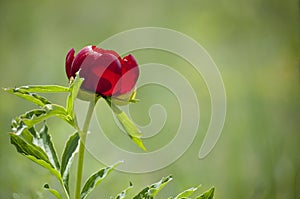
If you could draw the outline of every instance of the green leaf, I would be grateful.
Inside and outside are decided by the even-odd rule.
[[[22,98],[33,103],[38,105],[42,107],[47,104],[51,104],[52,103],[45,98],[41,96],[34,93],[30,93],[27,91],[22,89],[14,88],[6,88],[3,90],[9,93],[13,94]]]
[[[128,117],[125,112],[124,112],[117,107],[117,106],[112,103],[108,102],[111,106],[112,109],[116,116],[118,120],[119,121],[129,137],[135,142],[135,144],[145,151],[147,151],[147,150],[143,143],[141,138],[142,134],[140,133],[138,129],[134,124]]]
[[[115,164],[114,165],[100,170],[88,178],[88,179],[85,183],[84,187],[83,187],[80,195],[80,199],[85,199],[91,191],[93,191],[97,185],[101,183],[108,174],[117,166],[122,162],[119,162]]]
[[[214,194],[215,188],[213,187],[211,188],[207,191],[205,192],[201,195],[196,198],[197,199],[213,199],[214,198]]]
[[[26,142],[19,136],[13,133],[10,133],[11,144],[13,144],[16,148],[18,152],[26,156],[27,155],[31,155],[37,158],[38,159],[44,160],[45,162],[50,163],[49,159],[48,158],[46,153],[39,147],[35,145],[30,144]]]
[[[144,145],[141,138],[135,137],[131,137],[130,135],[130,137],[135,144],[139,147],[145,151],[147,151],[147,149]]]
[[[145,188],[132,199],[153,199],[161,189],[173,179],[172,176],[167,176],[169,177],[163,177],[160,181],[149,186]]]
[[[23,141],[27,142],[28,145],[32,145],[33,147],[37,146],[45,152],[51,165],[54,166],[55,169],[59,170],[60,167],[56,152],[51,136],[48,132],[48,128],[46,124],[44,124],[40,131],[40,133],[37,133],[34,127],[29,128],[31,129],[25,128],[23,128],[21,132],[20,130],[16,135],[20,137]]]
[[[51,135],[48,132],[48,128],[46,124],[45,123],[43,127],[41,130],[39,135],[40,135],[39,143],[41,148],[43,148],[47,155],[49,159],[49,160],[54,167],[58,170],[60,170],[60,166],[57,155],[54,145],[52,141]]]
[[[24,114],[20,116],[20,118],[28,128],[29,128],[40,122],[41,122],[51,117],[55,116],[62,119],[66,121],[72,125],[74,125],[74,120],[67,112],[64,107],[54,104],[47,104],[41,109],[36,109],[29,111]]]
[[[63,199],[59,192],[57,190],[50,188],[51,187],[47,184],[45,184],[44,187],[44,189],[48,191],[54,195],[57,199]]]
[[[126,196],[128,191],[133,188],[133,186],[131,182],[130,181],[129,187],[128,187],[125,189],[114,198],[117,199],[124,199]]]
[[[70,89],[70,93],[67,99],[66,108],[67,112],[71,115],[73,116],[74,114],[73,109],[75,100],[77,96],[80,89],[81,85],[84,79],[79,77],[79,73],[76,73],[76,77],[71,82]]]
[[[17,135],[23,138],[26,142],[31,144],[34,143],[37,137],[34,136],[36,136],[35,132],[36,133],[35,129],[32,129],[24,128],[22,131],[21,130],[19,135],[17,134],[15,135]]]
[[[27,86],[23,86],[16,88],[15,89],[15,90],[19,90],[24,91],[38,93],[50,93],[65,92],[69,92],[69,88],[67,87],[60,86],[56,85],[29,85]]]
[[[60,183],[62,180],[61,176],[59,172],[60,171],[58,171],[51,165],[52,164],[44,161],[45,160],[37,159],[36,157],[29,155],[25,155],[26,157],[36,163],[45,168],[53,174],[59,181]]]
[[[202,186],[200,184],[199,186],[195,188],[193,187],[186,190],[177,195],[174,199],[179,199],[186,198],[192,194],[199,188]]]
[[[71,94],[77,95],[78,89],[74,92],[76,85],[70,88],[59,86],[54,85],[36,86],[24,86],[17,88],[5,88],[4,90],[9,93],[14,94],[20,97],[36,104],[42,108],[30,111],[21,116],[24,122],[29,128],[35,124],[44,120],[50,117],[55,116],[60,118],[66,121],[73,126],[77,126],[74,124],[75,120],[73,112],[73,106],[74,100],[71,100],[71,106],[67,107],[68,110],[61,106],[56,104],[52,104],[49,100],[35,93],[30,93],[33,92],[67,92],[71,90]],[[33,117],[38,116],[40,117]],[[79,87],[80,89],[80,84]]]
[[[80,138],[78,131],[71,136],[70,137],[67,142],[65,148],[64,146],[64,151],[62,156],[61,167],[61,174],[62,178],[65,188],[69,194],[69,187],[68,183],[69,179],[69,173],[72,162],[74,157],[77,152],[79,142]]]
[[[11,124],[11,128],[14,133],[18,135],[20,135],[24,129],[28,128],[27,127],[24,123],[20,118],[21,117],[16,117],[16,118],[12,120]]]
[[[39,147],[35,145],[29,143],[23,140],[22,137],[19,136],[13,133],[8,134],[10,135],[11,143],[16,147],[17,151],[29,159],[43,167],[49,170],[52,174],[56,176],[58,180],[61,180],[60,174],[53,166],[49,160],[46,153]]]

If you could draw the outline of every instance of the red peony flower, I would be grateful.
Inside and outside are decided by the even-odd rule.
[[[105,97],[118,96],[126,94],[132,91],[134,88],[139,75],[139,70],[138,65],[133,55],[130,54],[122,58],[115,52],[111,50],[105,50],[101,48],[97,48],[96,46],[87,46],[79,51],[79,53],[74,57],[75,51],[72,47],[66,57],[66,73],[68,78],[75,77],[76,73],[80,70],[80,77],[84,78],[84,81],[81,87],[81,89],[95,93]]]

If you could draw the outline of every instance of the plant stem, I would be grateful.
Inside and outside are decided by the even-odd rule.
[[[97,100],[93,101],[91,101],[89,105],[88,110],[85,121],[83,127],[82,131],[80,133],[80,138],[79,153],[78,157],[77,174],[77,178],[75,190],[75,199],[80,199],[80,194],[82,179],[83,168],[83,164],[85,149],[85,143],[88,130],[89,126],[92,116],[95,105]]]

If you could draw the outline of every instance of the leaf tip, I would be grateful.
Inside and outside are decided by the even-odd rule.
[[[3,88],[2,86],[2,90],[5,92],[11,93],[13,89],[11,88],[7,88],[9,87]]]
[[[148,152],[147,148],[145,147],[143,142],[142,142],[141,138],[133,136],[130,136],[133,142],[135,142],[135,144],[143,150],[143,151]]]
[[[126,161],[123,160],[121,160],[119,161],[112,166],[113,167],[119,166],[119,165],[124,163]]]

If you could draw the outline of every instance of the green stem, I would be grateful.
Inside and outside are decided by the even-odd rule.
[[[84,124],[82,131],[80,133],[80,139],[79,152],[78,159],[77,174],[77,178],[75,192],[75,199],[80,199],[80,194],[82,179],[83,168],[83,164],[85,149],[85,143],[88,130],[89,126],[92,116],[95,105],[97,100],[90,102],[88,110]]]

